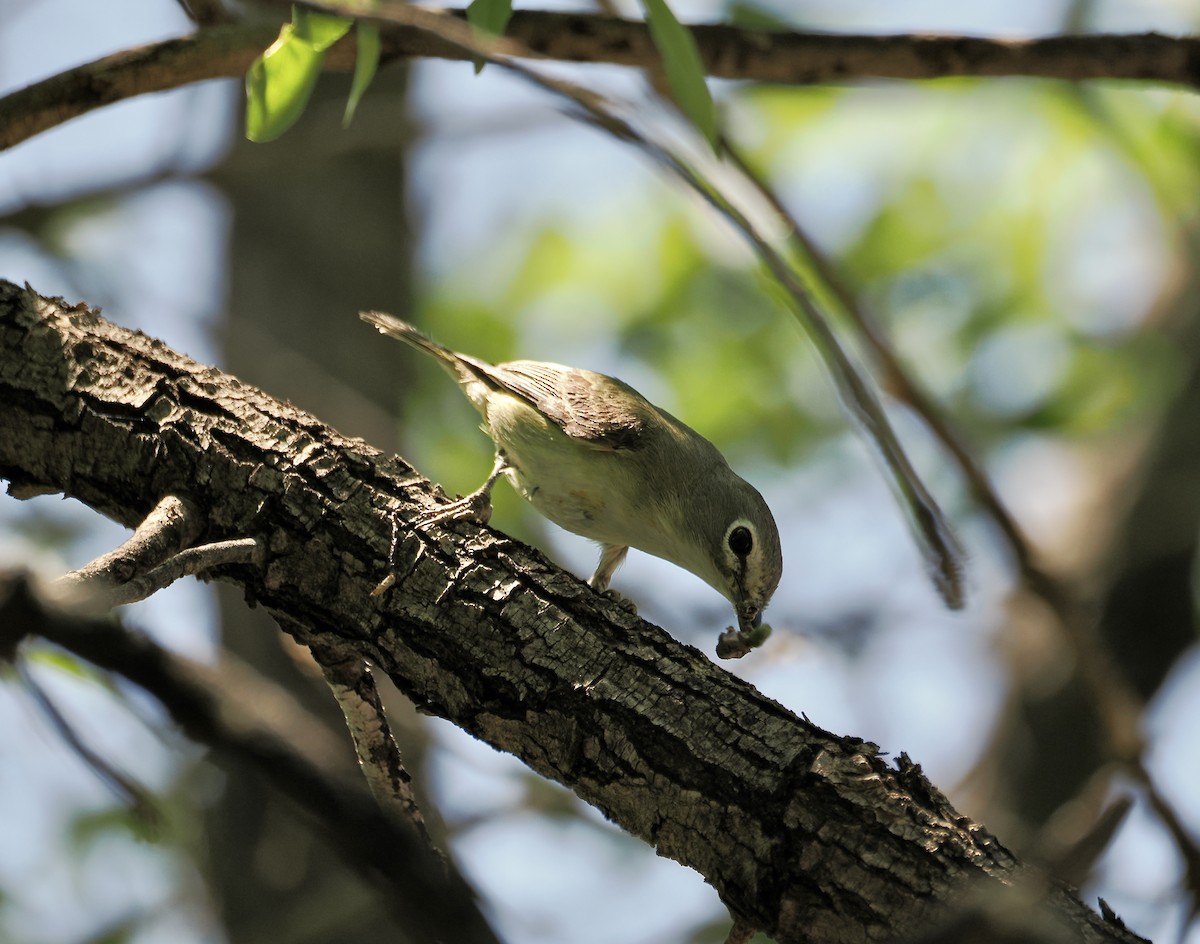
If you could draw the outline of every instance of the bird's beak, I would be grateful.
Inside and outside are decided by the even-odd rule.
[[[740,612],[738,614],[739,628],[742,633],[746,633],[759,628],[762,622],[762,613],[760,609],[749,619]]]

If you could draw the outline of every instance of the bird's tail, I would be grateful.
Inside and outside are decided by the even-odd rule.
[[[492,377],[493,368],[488,363],[457,352],[434,341],[410,324],[389,314],[376,311],[364,311],[359,313],[361,319],[375,326],[381,333],[397,339],[433,357],[454,379],[474,406],[487,418],[487,390],[499,386]]]
[[[364,321],[374,325],[381,333],[402,341],[417,349],[429,354],[448,366],[457,377],[459,357],[454,351],[432,340],[412,325],[387,313],[375,311],[361,311],[360,318]]]

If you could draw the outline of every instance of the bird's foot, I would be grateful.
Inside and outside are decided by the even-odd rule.
[[[612,588],[601,591],[602,595],[623,608],[633,615],[637,615],[638,612],[636,604],[630,599]]]
[[[416,527],[423,528],[448,521],[469,521],[482,526],[489,522],[492,511],[492,505],[489,488],[478,490],[466,496],[461,497],[439,508],[420,514],[414,522]]]
[[[465,497],[461,497],[438,508],[418,514],[412,522],[412,528],[423,530],[434,525],[453,520],[471,521],[481,526],[486,525],[490,519],[492,508],[490,497],[490,488],[483,488]],[[372,597],[380,596],[394,585],[398,578],[401,523],[395,516],[392,520],[392,531],[388,557],[388,572],[371,593]],[[418,544],[417,555],[424,554],[424,547]]]

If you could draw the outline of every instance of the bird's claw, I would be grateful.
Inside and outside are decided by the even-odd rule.
[[[420,514],[415,523],[417,527],[426,527],[448,521],[468,521],[481,526],[486,525],[490,520],[492,509],[490,494],[483,492],[477,492],[459,498],[439,508]]]
[[[608,588],[601,592],[603,596],[625,609],[631,614],[636,616],[638,611],[635,603],[614,589]]]

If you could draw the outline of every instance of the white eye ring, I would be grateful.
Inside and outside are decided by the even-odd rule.
[[[739,519],[730,526],[725,535],[725,543],[729,550],[739,558],[744,559],[751,553],[755,545],[755,533],[752,524],[744,519]]]

